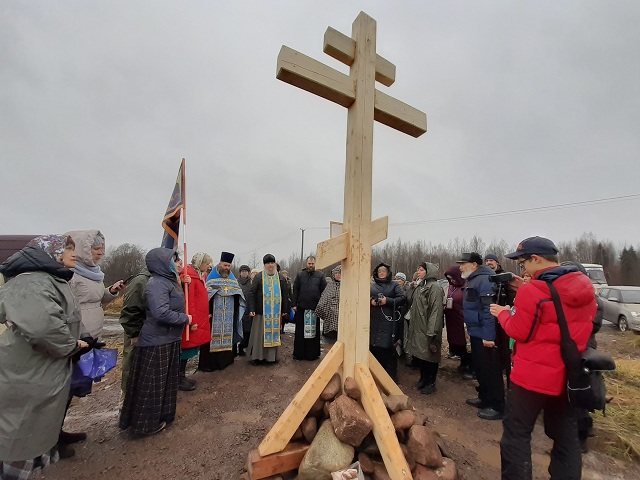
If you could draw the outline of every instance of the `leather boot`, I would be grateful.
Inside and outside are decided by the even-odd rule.
[[[180,362],[179,379],[178,390],[185,391],[191,391],[195,390],[195,384],[190,381],[186,378],[186,368],[187,360],[181,360]]]
[[[69,445],[63,444],[58,443],[57,446],[58,452],[60,459],[65,459],[73,457],[75,455],[75,451],[74,448],[70,447]]]
[[[87,434],[83,432],[74,433],[66,432],[62,430],[59,435],[58,444],[67,445],[78,442],[86,440]]]

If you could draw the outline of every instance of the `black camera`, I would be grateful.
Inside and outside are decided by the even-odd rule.
[[[509,283],[513,281],[515,277],[513,273],[509,272],[505,272],[503,273],[490,275],[488,280],[494,284],[492,287],[494,295],[495,302],[500,305],[507,305],[507,295],[506,288]]]
[[[513,273],[509,272],[502,272],[504,273],[490,275],[489,277],[489,281],[497,284],[501,283],[506,284],[512,282],[515,277]]]

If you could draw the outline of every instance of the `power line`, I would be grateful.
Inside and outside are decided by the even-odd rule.
[[[239,255],[242,256],[248,254],[261,249],[286,238],[292,235],[297,234],[299,229],[295,229],[297,230],[293,230],[288,233],[281,236],[269,242],[254,248],[245,252]]]
[[[389,226],[395,226],[414,225],[432,223],[438,223],[454,221],[468,220],[504,216],[525,213],[529,213],[552,210],[567,208],[574,208],[580,206],[600,204],[639,198],[640,194],[626,195],[578,202],[574,202],[538,207],[534,207],[522,209],[472,215],[436,219],[419,221],[392,223]]]

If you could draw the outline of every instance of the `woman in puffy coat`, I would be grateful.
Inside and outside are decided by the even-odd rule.
[[[397,282],[391,280],[391,270],[389,265],[381,263],[373,269],[373,279],[370,290],[371,297],[370,336],[370,351],[394,381],[398,382],[397,371],[397,358],[396,343],[402,339],[402,323],[400,319],[400,307],[407,301],[403,289]]]
[[[124,288],[123,281],[120,280],[110,287],[104,287],[104,275],[99,265],[105,253],[105,239],[100,230],[95,230],[72,231],[65,233],[74,240],[76,247],[76,265],[72,270],[75,274],[69,282],[79,302],[84,327],[91,337],[98,339],[102,334],[104,323],[104,314],[103,307],[115,299]]]
[[[0,265],[0,272],[8,280],[0,290],[0,323],[8,327],[0,335],[0,478],[10,480],[29,478],[32,471],[58,460],[57,444],[69,395],[71,375],[71,357],[88,347],[87,343],[78,339],[81,332],[80,314],[76,300],[68,283],[74,273],[68,269],[75,265],[74,242],[69,236],[52,235],[34,238],[27,246]]]
[[[192,317],[192,324],[190,325],[189,340],[184,335],[182,340],[179,379],[179,390],[190,391],[195,389],[195,380],[186,378],[186,371],[187,361],[197,355],[201,346],[211,341],[211,331],[209,325],[209,310],[208,293],[205,284],[205,280],[211,268],[213,262],[211,257],[205,253],[199,252],[194,255],[190,264],[181,273],[181,279],[188,275],[191,279],[188,292],[188,312]]]
[[[191,316],[184,313],[184,295],[180,286],[177,272],[173,257],[174,251],[167,248],[155,248],[147,253],[145,260],[151,276],[145,288],[146,308],[146,319],[139,336],[138,344],[134,351],[126,393],[121,413],[119,425],[122,430],[130,428],[134,435],[150,435],[159,432],[175,419],[178,384],[179,380],[181,336],[185,326],[191,323]]]
[[[440,360],[441,360],[442,332],[444,324],[443,306],[444,294],[442,287],[437,282],[438,267],[434,264],[427,262],[422,262],[417,269],[418,282],[414,290],[411,301],[409,331],[407,348],[409,353],[419,365],[421,374],[417,387],[422,394],[433,394],[436,390],[435,383]]]

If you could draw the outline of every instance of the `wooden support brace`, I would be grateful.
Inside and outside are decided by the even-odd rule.
[[[362,393],[361,401],[366,412],[373,423],[373,433],[388,473],[391,480],[408,480],[413,478],[409,467],[400,446],[395,430],[377,387],[367,366],[362,364],[355,364],[355,379]]]
[[[283,473],[298,469],[310,445],[301,443],[290,443],[281,452],[263,457],[259,454],[258,450],[253,450],[249,453],[246,466],[250,480],[259,480]]]
[[[337,341],[304,385],[299,391],[258,447],[258,452],[262,457],[282,451],[291,439],[297,429],[332,377],[338,370],[343,361],[344,355],[344,343]]]
[[[348,233],[344,231],[344,233],[325,241],[318,243],[316,257],[316,268],[322,269],[335,263],[340,262],[347,257],[347,252],[349,240]]]
[[[348,76],[324,64],[286,46],[282,46],[278,57],[276,78],[283,81],[348,108],[355,100],[355,94],[353,82]]]
[[[376,381],[376,382],[385,395],[403,395],[402,391],[399,387],[388,374],[373,355],[369,352],[369,368],[371,373]]]
[[[356,45],[353,39],[328,26],[324,36],[324,40],[323,51],[334,58],[346,65],[351,66],[355,59],[355,51]],[[391,86],[395,81],[396,68],[394,64],[390,62],[376,53],[375,70],[375,79],[379,82],[386,86]]]

